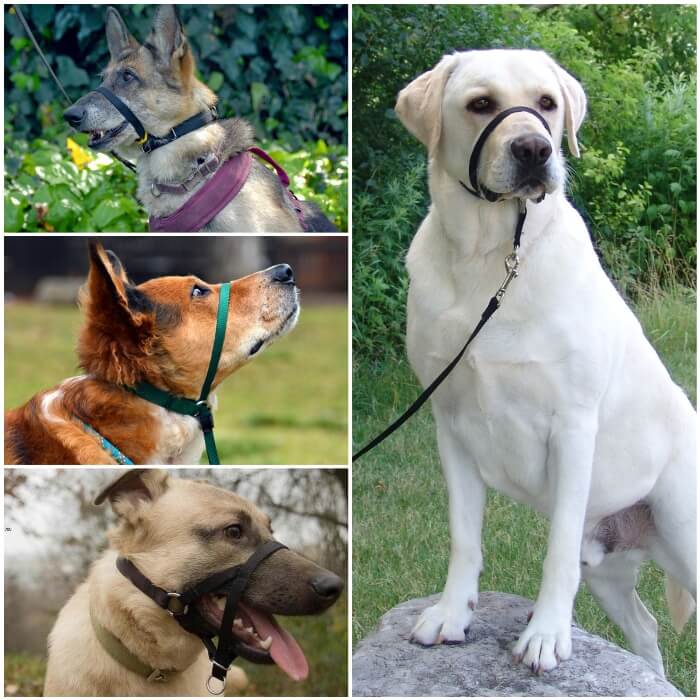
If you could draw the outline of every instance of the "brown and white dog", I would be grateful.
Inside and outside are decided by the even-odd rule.
[[[204,380],[212,350],[221,285],[207,283],[194,276],[168,276],[133,285],[118,258],[98,244],[91,244],[89,278],[81,293],[81,304],[86,316],[78,347],[79,360],[85,374],[65,380],[55,388],[36,394],[26,404],[5,414],[5,464],[112,464],[116,461],[104,447],[100,435],[126,455],[135,464],[197,464],[203,451],[203,438],[198,419],[168,411],[141,398],[127,389],[142,380],[178,396],[196,398]],[[225,337],[213,388],[296,325],[300,308],[292,269],[287,265],[277,265],[232,282]],[[95,436],[85,424],[99,434]]]
[[[117,517],[117,525],[108,533],[110,548],[92,565],[89,575],[62,609],[49,636],[49,649],[44,696],[207,696],[207,681],[211,667],[201,638],[184,630],[173,616],[146,596],[116,568],[117,557],[126,557],[152,582],[168,591],[182,591],[223,570],[242,564],[262,545],[273,540],[270,519],[251,502],[231,492],[202,481],[172,478],[168,473],[157,469],[136,469],[119,476],[95,500],[96,505],[108,500]],[[274,552],[256,568],[236,607],[232,633],[239,642],[239,656],[257,663],[272,663],[294,680],[304,680],[310,668],[297,641],[272,616],[319,614],[335,603],[344,588],[342,579],[288,548]],[[222,596],[215,592],[200,596],[192,603],[207,624],[217,631],[223,621]],[[234,666],[228,671],[227,692],[245,686],[245,673]],[[149,670],[166,669],[159,678],[145,677]],[[134,663],[147,667],[142,673]]]

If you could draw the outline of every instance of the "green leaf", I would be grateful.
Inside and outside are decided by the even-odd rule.
[[[4,232],[20,232],[24,230],[24,213],[29,204],[26,197],[15,195],[17,194],[6,193],[4,199]]]
[[[217,92],[222,86],[224,81],[224,77],[222,73],[217,71],[215,71],[210,74],[208,85],[212,91]]]
[[[97,207],[93,215],[93,220],[97,229],[99,230],[103,230],[113,221],[124,214],[124,208],[120,201],[104,199]]]
[[[250,87],[252,107],[255,112],[259,112],[263,103],[269,99],[270,95],[269,90],[265,84],[257,82],[253,82]]]

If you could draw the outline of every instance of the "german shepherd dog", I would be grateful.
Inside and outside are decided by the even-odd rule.
[[[244,564],[259,548],[273,541],[270,519],[251,502],[231,492],[205,482],[173,478],[159,469],[134,469],[120,476],[95,499],[97,506],[107,499],[117,516],[117,524],[108,534],[110,546],[91,568],[89,575],[62,609],[49,636],[49,649],[44,696],[205,696],[211,668],[202,639],[182,627],[178,620],[141,590],[117,568],[117,558],[128,559],[154,585],[171,592],[183,591],[228,568]],[[344,590],[341,578],[287,548],[274,551],[255,569],[236,606],[232,630],[240,657],[259,663],[273,663],[294,680],[302,680],[308,675],[308,663],[297,641],[274,619],[273,615],[309,615],[327,610]],[[217,590],[196,597],[192,603],[207,633],[221,631],[225,596]],[[245,674],[234,666],[228,673],[229,690],[245,686]]]
[[[198,464],[205,444],[198,420],[150,402],[129,390],[143,381],[177,396],[196,398],[207,373],[218,317],[221,284],[209,284],[194,276],[167,276],[134,285],[118,257],[95,242],[91,244],[88,280],[79,297],[86,318],[78,344],[79,363],[85,372],[31,398],[26,404],[5,414],[5,464],[115,464],[115,456],[104,445],[117,447],[134,464]],[[292,269],[283,263],[232,282],[225,331],[213,388],[295,326],[300,308]]]
[[[239,118],[214,120],[146,154],[138,143],[139,135],[134,127],[104,94],[93,90],[82,97],[65,112],[64,117],[75,130],[90,134],[89,147],[99,151],[115,151],[120,157],[137,162],[138,186],[137,195],[151,217],[168,217],[179,210],[211,177],[214,169],[254,146],[254,129],[248,122]],[[135,115],[147,133],[158,136],[172,134],[171,130],[196,115],[214,113],[217,96],[195,76],[195,60],[173,5],[159,5],[156,10],[150,34],[143,46],[131,35],[119,13],[112,7],[107,9],[106,35],[110,56],[102,85]],[[237,195],[200,230],[223,232],[327,232],[337,230],[313,203],[294,200],[273,171],[253,157],[250,173]],[[301,208],[301,217],[297,214],[296,205]]]

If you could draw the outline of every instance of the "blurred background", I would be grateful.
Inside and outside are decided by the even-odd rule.
[[[87,574],[89,566],[107,546],[106,531],[115,519],[110,507],[93,507],[93,498],[121,471],[102,469],[39,470],[6,469],[5,474],[5,582],[4,605],[5,645],[5,697],[41,695],[45,669],[47,636],[61,608]],[[170,472],[177,477],[203,479],[250,499],[272,518],[275,535],[279,540],[347,580],[347,470],[289,469],[186,469]],[[299,641],[310,663],[309,680],[296,684],[275,668],[238,661],[252,680],[244,695],[287,696],[347,696],[347,592],[327,613],[315,617],[285,618],[283,623]]]
[[[286,169],[292,180],[292,189],[303,198],[316,200],[341,231],[347,230],[347,24],[347,5],[236,5],[179,4],[177,9],[197,61],[198,77],[219,96],[218,112],[221,117],[242,116],[253,124],[263,147]],[[146,231],[146,218],[134,198],[135,176],[111,157],[88,151],[86,135],[72,134],[61,117],[66,103],[22,27],[14,5],[4,5],[5,74],[5,231]],[[73,5],[19,5],[58,78],[73,101],[100,83],[99,74],[109,62],[104,28],[106,5],[91,4]],[[136,40],[143,41],[150,30],[154,4],[115,5]],[[104,202],[110,192],[111,205]]]
[[[206,237],[117,236],[95,238],[118,255],[135,284],[157,276],[194,274],[213,283],[234,279],[283,261],[292,265],[301,295],[302,310],[296,329],[224,382],[217,391],[216,437],[222,463],[240,464],[346,464],[347,458],[348,384],[347,239],[342,236]],[[5,409],[17,407],[36,393],[80,372],[75,352],[82,316],[77,306],[77,294],[88,272],[87,237],[21,236],[5,238]]]

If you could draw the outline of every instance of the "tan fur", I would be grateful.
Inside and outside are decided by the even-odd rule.
[[[172,478],[161,470],[132,470],[103,492],[118,517],[117,525],[108,533],[110,547],[91,568],[87,579],[61,610],[49,638],[49,654],[44,691],[45,696],[207,696],[205,684],[211,669],[201,639],[184,631],[172,617],[134,587],[114,566],[118,554],[128,556],[156,585],[175,591],[246,560],[260,542],[271,538],[270,519],[246,499],[207,483]],[[311,600],[308,578],[324,570],[301,556],[285,550],[275,553],[259,567],[243,598],[251,606],[265,606],[268,600],[281,599],[285,614],[296,605],[298,614],[318,612],[334,602]],[[105,651],[94,634],[89,615],[91,608],[99,623],[117,637],[140,660],[153,668],[180,669],[165,682],[150,682],[125,668]],[[233,522],[245,523],[246,537],[236,544],[218,534],[208,539],[198,535],[197,530],[221,531]],[[228,674],[227,695],[242,690],[247,681],[243,671],[234,667]]]
[[[674,578],[667,574],[665,578],[665,591],[667,603],[671,620],[675,630],[680,634],[693,612],[696,606],[693,596]]]

